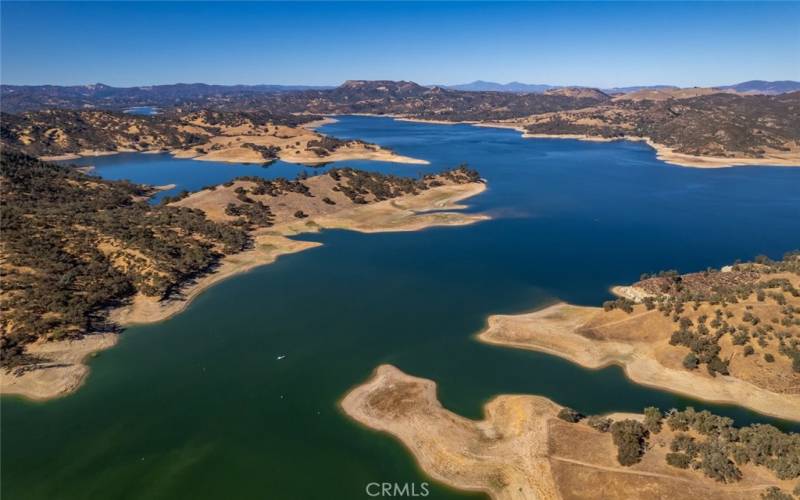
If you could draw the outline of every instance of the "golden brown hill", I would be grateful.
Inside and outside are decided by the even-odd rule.
[[[800,166],[800,92],[774,96],[744,96],[722,93],[677,99],[655,100],[637,100],[623,99],[587,108],[539,114],[504,122],[503,125],[524,129],[528,137],[560,137],[599,140],[647,140],[665,161],[681,165],[704,167],[755,164]]]
[[[736,93],[733,91],[728,91],[711,87],[694,87],[690,88],[680,88],[644,89],[619,95],[613,98],[617,101],[629,100],[638,101],[644,100],[661,101],[671,99],[684,99],[720,93]]]
[[[172,204],[176,206],[200,209],[212,220],[248,224],[254,227],[268,227],[301,220],[327,216],[344,210],[410,195],[416,196],[436,188],[452,186],[483,186],[482,182],[476,171],[463,166],[456,169],[415,179],[345,168],[331,169],[323,174],[291,180],[284,179],[268,180],[256,177],[239,178],[223,185],[199,191]],[[441,188],[439,192],[450,191]]]
[[[424,161],[401,156],[376,145],[356,140],[341,140],[325,136],[304,125],[318,118],[312,115],[302,116],[278,115],[267,112],[230,112],[204,111],[151,116],[141,116],[105,111],[46,110],[15,115],[2,115],[2,128],[3,146],[46,159],[65,159],[122,152],[169,152],[178,157],[202,160],[245,163],[266,163],[279,159],[290,162],[312,164],[351,159],[360,159],[414,163],[428,163]]]
[[[692,410],[670,414],[666,419],[656,408],[647,409],[646,415],[616,414],[585,419],[543,397],[519,395],[501,395],[486,403],[484,420],[474,421],[448,411],[437,401],[435,382],[407,375],[389,364],[377,368],[371,379],[351,390],[340,404],[350,417],[371,428],[389,433],[406,445],[425,472],[440,481],[459,489],[484,491],[495,499],[629,499],[633,498],[696,499],[753,499],[771,487],[791,492],[800,470],[794,469],[793,457],[800,451],[798,436],[783,434],[770,426],[736,429],[728,419]],[[757,444],[766,438],[779,445],[768,450]],[[741,463],[732,460],[736,449]]]
[[[561,87],[559,88],[549,89],[544,92],[544,95],[559,96],[578,98],[595,99],[599,101],[604,101],[610,99],[608,95],[598,89],[582,87]]]
[[[707,400],[743,405],[758,412],[800,421],[800,256],[790,253],[783,261],[740,264],[730,269],[682,276],[674,273],[644,280],[631,287],[619,287],[616,292],[627,297],[605,303],[603,308],[582,307],[559,304],[528,314],[490,316],[487,329],[478,336],[485,342],[552,353],[592,368],[621,363],[630,378],[637,382]]]
[[[0,166],[0,186],[3,192],[2,207],[3,238],[0,248],[0,266],[3,276],[3,287],[0,299],[3,308],[0,360],[3,368],[27,369],[39,363],[37,356],[28,354],[27,346],[38,341],[78,339],[88,333],[109,330],[103,311],[136,293],[159,300],[169,296],[179,284],[211,271],[224,254],[237,253],[248,246],[248,237],[243,229],[210,221],[200,212],[178,207],[153,206],[144,201],[152,192],[151,188],[120,181],[108,181],[85,175],[73,169],[42,162],[25,155],[3,151]]]

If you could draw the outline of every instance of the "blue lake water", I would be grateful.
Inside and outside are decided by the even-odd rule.
[[[132,107],[125,110],[124,112],[128,114],[137,115],[148,116],[155,115],[159,113],[159,108],[151,106],[135,106],[137,107]]]
[[[393,148],[400,154],[430,160],[431,166],[352,161],[336,164],[414,176],[467,162],[487,179],[489,190],[469,201],[469,210],[489,213],[494,219],[466,227],[366,235],[338,230],[300,237],[325,244],[231,279],[202,294],[185,312],[169,321],[128,329],[118,346],[94,359],[88,384],[71,396],[44,404],[10,398],[3,399],[2,491],[4,498],[366,498],[364,486],[371,481],[430,482],[399,443],[387,436],[359,427],[340,413],[337,403],[350,387],[365,380],[378,363],[391,363],[410,373],[436,380],[443,405],[467,417],[480,418],[483,403],[500,393],[538,393],[587,413],[640,410],[647,405],[708,408],[746,423],[765,420],[795,431],[799,426],[762,417],[738,407],[706,404],[630,383],[618,367],[590,371],[546,354],[487,346],[473,340],[488,314],[522,312],[559,300],[593,306],[609,298],[609,286],[635,281],[641,273],[675,268],[688,273],[765,253],[773,258],[800,245],[800,170],[762,167],[703,170],[666,165],[644,143],[594,143],[565,140],[528,140],[509,130],[410,123],[372,117],[343,117],[320,131],[341,138],[358,138]],[[242,175],[293,176],[305,168],[278,162],[267,168],[172,159],[166,155],[131,155],[90,159],[98,175],[160,185],[173,183],[190,190]],[[471,497],[436,485],[430,498]]]

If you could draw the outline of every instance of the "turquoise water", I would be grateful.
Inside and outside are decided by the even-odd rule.
[[[734,417],[740,423],[765,420],[795,431],[798,426],[753,414],[738,407],[709,405],[630,383],[618,367],[590,371],[549,355],[482,345],[473,339],[489,314],[523,312],[559,300],[593,306],[608,298],[610,285],[631,282],[642,273],[672,268],[694,271],[763,253],[774,257],[799,246],[800,170],[775,168],[690,169],[666,165],[641,143],[598,144],[563,140],[524,140],[509,130],[403,123],[380,118],[345,117],[321,131],[339,137],[356,137],[391,147],[400,153],[432,161],[430,166],[361,162],[343,164],[412,176],[467,162],[488,179],[489,190],[470,201],[472,210],[490,213],[495,219],[466,227],[367,235],[335,230],[302,237],[325,244],[222,283],[198,297],[184,313],[166,322],[128,329],[118,346],[91,360],[92,374],[80,392],[45,404],[4,397],[2,408],[2,493],[4,499],[71,498],[297,498],[342,499],[366,498],[365,485],[372,481],[429,482],[399,442],[356,425],[341,414],[336,404],[350,387],[365,380],[378,363],[393,363],[409,373],[437,380],[442,404],[459,413],[477,419],[486,400],[500,393],[537,393],[585,412],[636,411],[653,404],[665,408],[690,404]],[[209,164],[149,155],[135,155],[117,158],[93,158],[98,175],[163,184],[173,168],[182,182],[208,184],[207,176],[236,176],[237,166]],[[436,485],[430,498],[478,498]]]

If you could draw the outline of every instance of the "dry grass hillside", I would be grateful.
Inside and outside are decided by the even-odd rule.
[[[3,236],[0,253],[3,287],[0,297],[3,313],[0,358],[3,368],[36,366],[37,356],[27,356],[27,346],[37,341],[77,339],[88,333],[113,329],[105,320],[104,310],[137,292],[160,300],[167,297],[183,282],[211,271],[223,255],[239,252],[248,246],[248,236],[243,229],[211,221],[200,212],[180,207],[152,206],[145,201],[152,189],[122,181],[108,181],[85,175],[71,168],[42,162],[28,156],[4,151],[0,165],[0,186],[3,192],[2,207]]]
[[[632,138],[645,138],[676,153],[705,157],[728,158],[775,159],[777,163],[787,162],[800,166],[800,92],[773,96],[742,96],[724,93],[689,92],[686,96],[674,96],[675,91],[686,94],[686,90],[673,91],[644,91],[619,97],[612,102],[586,108],[533,115],[512,122],[533,135],[577,135],[609,139]]]
[[[740,404],[764,413],[800,421],[800,256],[793,252],[781,261],[761,260],[757,263],[738,264],[725,270],[683,275],[671,272],[647,278],[631,287],[617,287],[616,292],[624,297],[605,303],[603,308],[579,307],[561,304],[528,314],[492,316],[480,338],[488,342],[555,353],[591,368],[616,363],[622,364],[631,378],[638,382],[706,399]]]
[[[345,141],[322,135],[302,125],[319,118],[313,115],[279,115],[267,112],[237,112],[201,111],[151,116],[141,116],[103,111],[47,110],[14,115],[3,114],[0,134],[4,147],[47,159],[63,159],[119,152],[170,152],[177,157],[203,160],[244,163],[268,163],[277,159],[291,162],[311,164],[350,159],[368,159],[414,163],[427,163],[401,156],[375,145],[356,140]]]

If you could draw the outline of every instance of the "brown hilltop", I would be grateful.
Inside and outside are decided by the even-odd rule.
[[[661,101],[672,99],[684,99],[715,94],[722,93],[736,93],[735,91],[706,87],[695,87],[691,88],[678,88],[672,89],[668,88],[662,89],[644,89],[633,92],[626,93],[615,97],[614,100],[619,101],[629,100],[638,101],[644,100]]]
[[[580,87],[559,87],[561,88],[549,89],[544,92],[545,95],[560,96],[579,98],[595,99],[601,101],[610,99],[610,96],[600,90],[592,88]]]
[[[264,163],[279,159],[289,162],[311,164],[352,159],[359,159],[413,163],[427,162],[398,155],[379,146],[356,140],[341,140],[324,136],[307,125],[317,123],[320,117],[313,115],[284,115],[263,111],[250,112],[205,110],[178,112],[155,116],[140,116],[108,111],[45,110],[1,117],[2,141],[4,146],[46,159],[64,159],[120,152],[169,152],[177,157],[213,161],[245,163]]]

